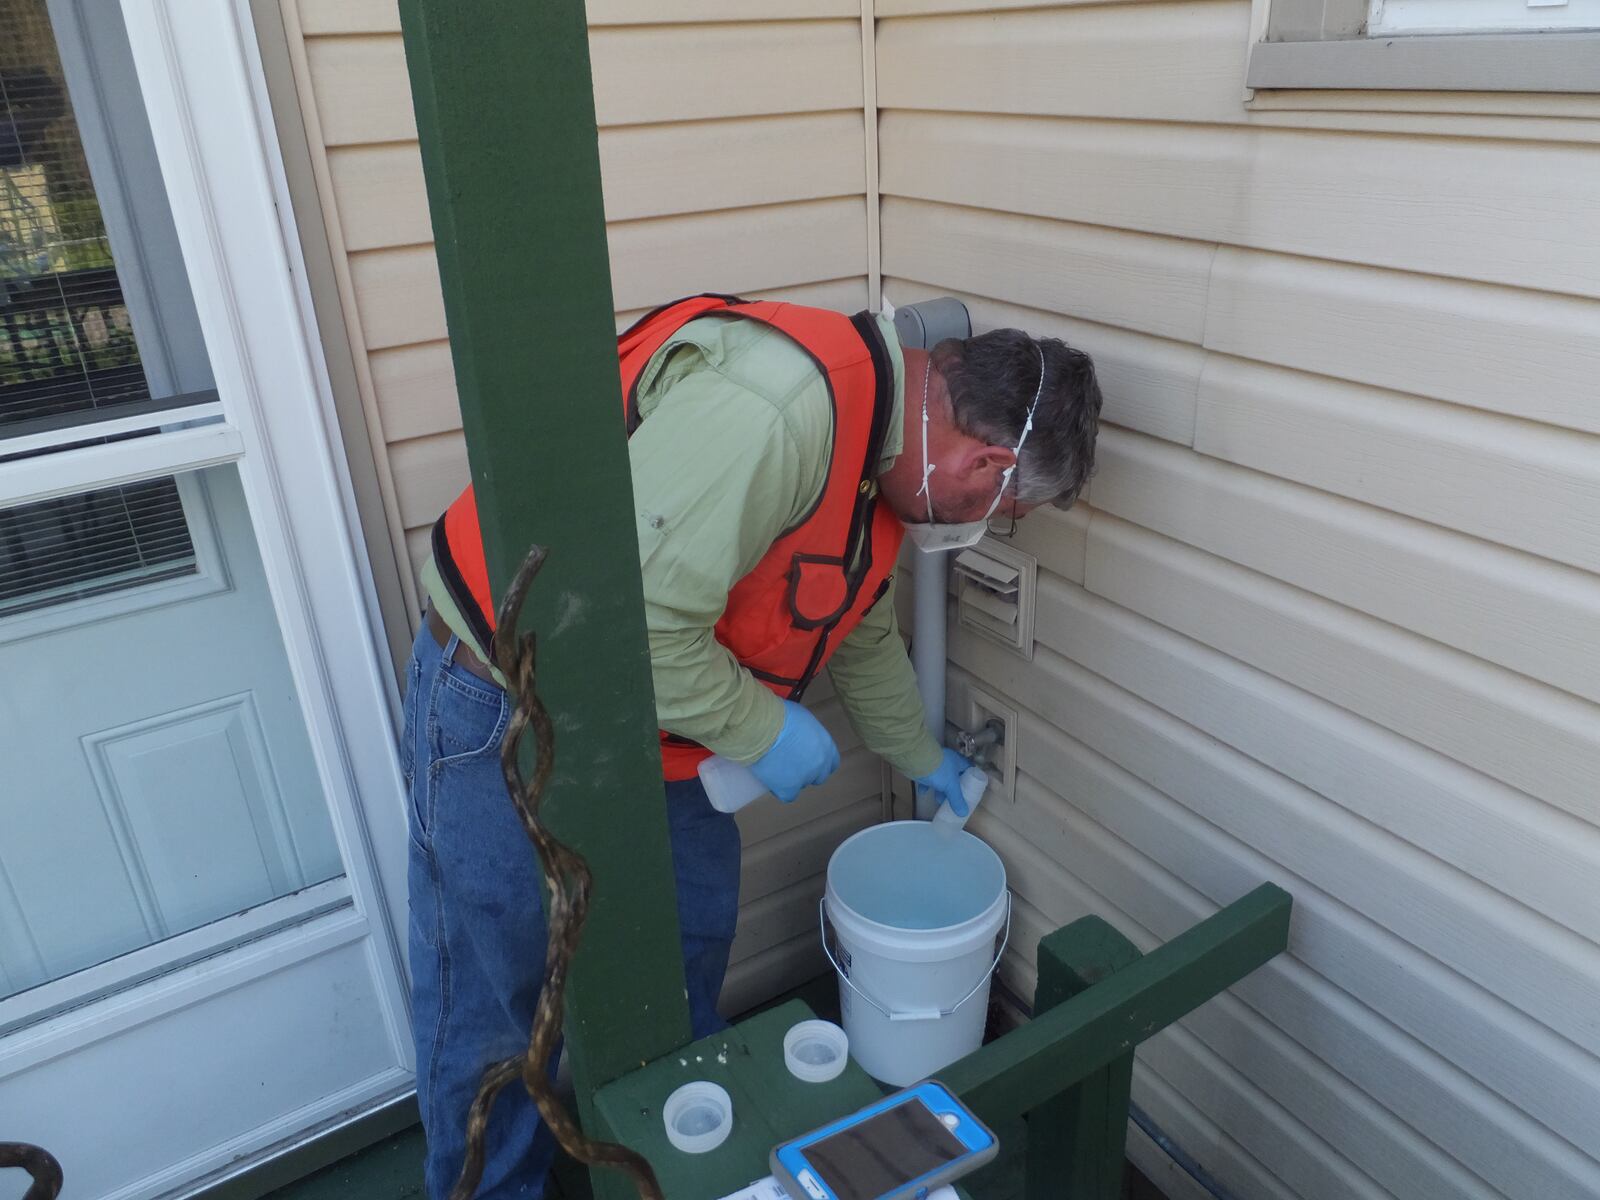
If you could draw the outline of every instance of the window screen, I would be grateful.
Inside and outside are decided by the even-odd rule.
[[[65,429],[153,404],[130,317],[67,89],[45,0],[0,0],[0,467],[8,459],[5,442],[46,429]],[[162,478],[0,509],[0,618],[196,570],[195,555],[176,480]]]

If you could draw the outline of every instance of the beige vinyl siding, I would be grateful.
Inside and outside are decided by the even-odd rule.
[[[1600,110],[1591,99],[1369,96],[1299,112],[1292,97],[1243,98],[1249,4],[1230,0],[1054,6],[950,0],[878,0],[877,48],[884,292],[898,304],[946,292],[966,297],[980,329],[1010,324],[1063,337],[1096,355],[1107,400],[1098,474],[1078,509],[1029,518],[1017,541],[1040,561],[1034,661],[953,632],[951,710],[974,681],[1021,709],[1018,799],[982,810],[974,825],[1004,856],[1020,899],[1004,980],[1030,995],[1037,938],[1064,921],[1096,911],[1149,947],[1269,878],[1296,896],[1292,950],[1140,1052],[1134,1096],[1181,1145],[1246,1200],[1496,1200],[1600,1195],[1600,615],[1600,208]]]
[[[619,326],[660,303],[702,290],[771,295],[852,311],[867,307],[866,158],[859,0],[694,0],[665,7],[642,0],[590,0],[589,9],[604,195]],[[345,313],[397,550],[406,565],[411,620],[417,616],[415,574],[428,552],[428,528],[467,480],[465,452],[395,0],[282,0]],[[741,817],[746,847],[741,923],[724,1003],[739,1009],[815,975],[822,966],[811,921],[828,853],[847,834],[881,818],[882,768],[854,739],[824,687],[816,709],[839,737],[845,765],[825,790],[790,809],[765,800]]]

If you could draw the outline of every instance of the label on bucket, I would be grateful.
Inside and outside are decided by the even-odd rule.
[[[848,949],[840,943],[836,948],[836,959],[840,972],[846,977],[850,977],[852,966],[852,957]]]

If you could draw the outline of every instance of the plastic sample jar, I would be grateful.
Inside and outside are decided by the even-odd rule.
[[[668,1098],[663,1107],[663,1119],[667,1136],[672,1145],[681,1152],[692,1154],[706,1153],[720,1146],[730,1134],[733,1122],[733,1106],[728,1092],[720,1085],[707,1081],[695,1081],[680,1086]]]
[[[784,1038],[785,1063],[791,1074],[802,1081],[816,1083],[831,1081],[842,1073],[848,1060],[848,1038],[843,1029],[830,1022],[814,1019],[798,1023],[789,1029]]]

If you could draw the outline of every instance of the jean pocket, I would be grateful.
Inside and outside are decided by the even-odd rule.
[[[434,691],[429,718],[435,766],[498,752],[509,718],[510,711],[507,695],[500,689],[487,684],[451,665],[440,671]]]

